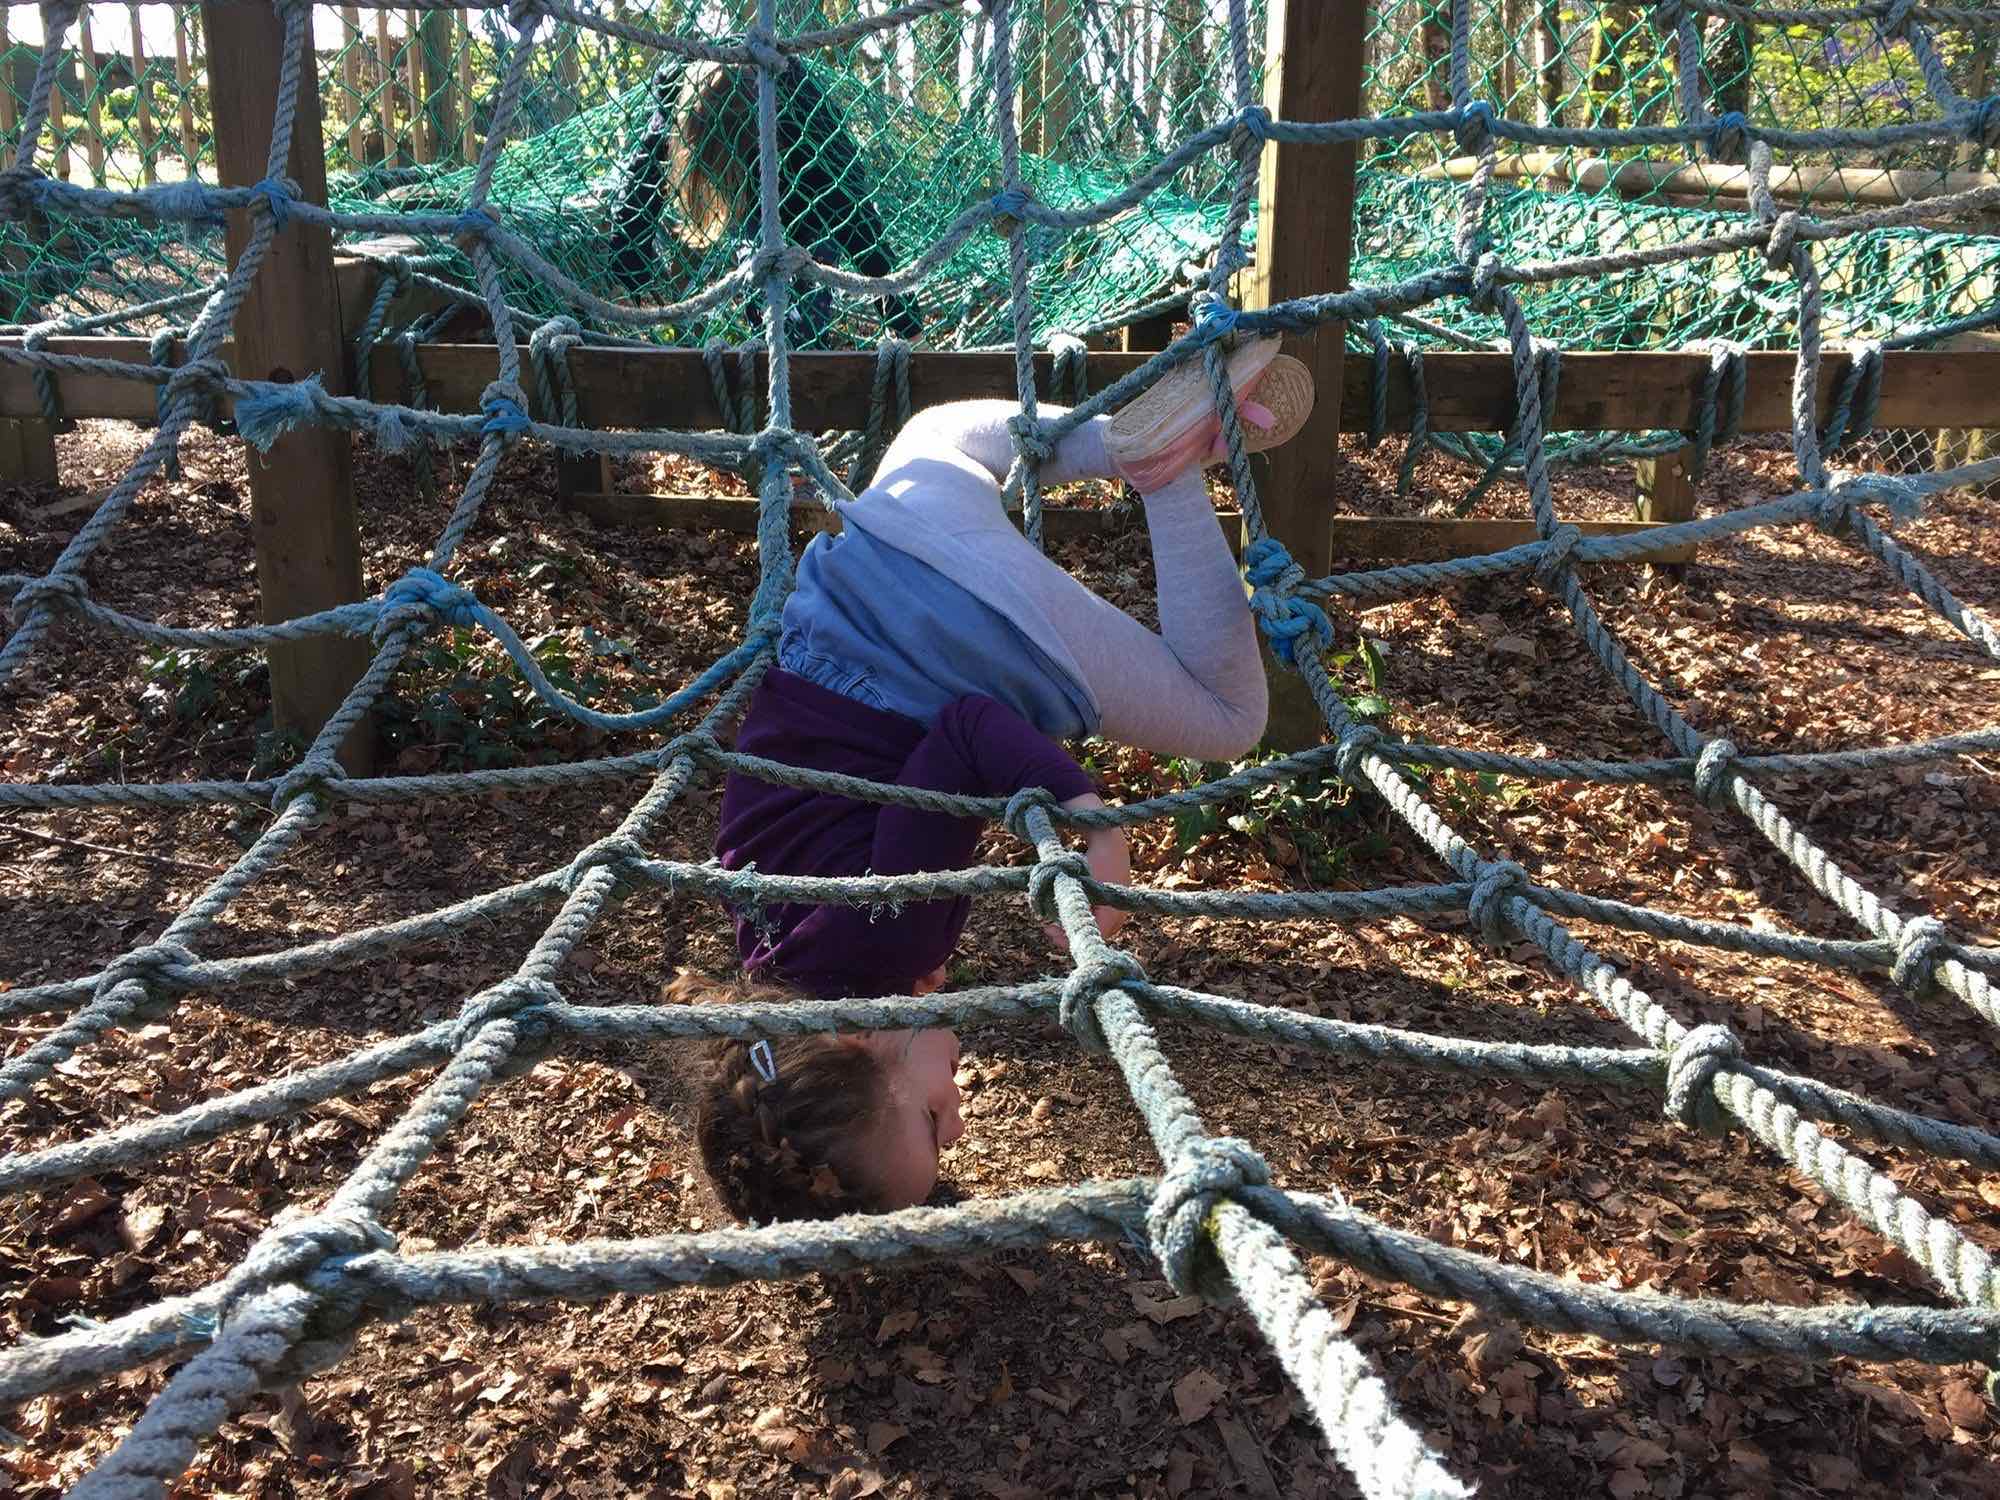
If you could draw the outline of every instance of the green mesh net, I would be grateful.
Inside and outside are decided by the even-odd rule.
[[[727,272],[749,248],[756,158],[749,79],[566,26],[537,49],[516,140],[501,155],[492,200],[499,217],[596,296],[627,303],[669,302]],[[896,29],[794,68],[782,102],[787,229],[819,255],[871,275],[909,264],[1001,177],[989,102],[992,44],[986,12],[971,6]],[[1017,0],[1016,56],[1026,177],[1055,206],[1105,197],[1235,104],[1220,0]],[[387,12],[320,6],[315,27],[330,201],[342,209],[456,212],[489,120],[509,31],[495,12]],[[214,173],[199,10],[154,8],[136,39],[128,6],[97,5],[95,37],[72,28],[49,171],[121,187]],[[1742,169],[1677,152],[1507,150],[1488,225],[1496,249],[1518,261],[1711,233],[1746,212]],[[1477,0],[1473,28],[1474,92],[1516,118],[1575,126],[1676,120],[1674,55],[1643,5]],[[182,314],[130,310],[209,285],[223,267],[220,231],[79,218],[0,230],[0,318],[22,325],[101,316],[117,331],[154,331]],[[1871,126],[1925,115],[1932,107],[1905,48],[1876,46],[1868,27],[1789,27],[1703,21],[1703,85],[1712,109],[1795,126]],[[1037,336],[1102,330],[1188,283],[1223,221],[1227,168],[1213,152],[1108,226],[1032,232]],[[1536,331],[1570,348],[1658,348],[1716,336],[1769,348],[1796,340],[1794,293],[1750,255],[1713,265],[1636,273],[1529,296]],[[1980,220],[1931,230],[1884,230],[1822,247],[1831,336],[1906,336],[1991,306],[2000,274],[2000,225]],[[802,297],[792,336],[806,347],[868,347],[889,331],[940,348],[1000,343],[1008,332],[1005,240],[982,230],[906,298]],[[1449,263],[1464,162],[1446,135],[1369,146],[1361,164],[1355,280],[1380,282]],[[1788,157],[1773,182],[1823,215],[1970,185],[1988,164],[1977,146],[1932,144],[1868,157]],[[1400,0],[1372,12],[1363,112],[1389,114],[1450,106],[1446,0]],[[618,20],[711,36],[743,26],[752,6],[698,2],[608,6]],[[1987,96],[1995,28],[1940,27],[1938,43],[1963,95]],[[758,308],[735,302],[712,316],[648,332],[681,344],[753,337]],[[32,79],[40,36],[15,35],[0,82],[0,125],[12,131]],[[880,8],[853,0],[784,0],[783,27],[818,27]],[[514,272],[508,294],[531,317],[569,312],[540,280]],[[1432,310],[1459,336],[1490,342],[1499,330],[1460,304]],[[418,247],[462,281],[470,269],[442,239]]]

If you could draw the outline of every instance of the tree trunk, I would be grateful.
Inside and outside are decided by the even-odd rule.
[[[1561,0],[1540,0],[1536,14],[1535,53],[1538,124],[1561,126],[1562,107],[1565,84],[1565,54],[1559,26]]]
[[[955,122],[963,112],[959,81],[959,61],[963,36],[963,12],[949,11],[917,22],[918,75],[915,96],[920,107],[944,120]]]
[[[1433,112],[1452,108],[1450,0],[1420,0],[1422,11],[1420,29],[1424,68],[1424,82],[1427,108]]]
[[[1995,34],[1975,26],[1971,35],[1972,59],[1967,97],[1976,100],[1984,98],[1988,93]],[[1965,143],[1960,153],[1957,165],[1964,170],[1982,170],[1987,149],[1976,140]]]
[[[1623,59],[1623,50],[1636,19],[1634,8],[1628,4],[1607,3],[1601,7],[1592,32],[1589,67],[1591,117],[1585,125],[1615,128],[1621,123],[1620,99],[1631,79]]]

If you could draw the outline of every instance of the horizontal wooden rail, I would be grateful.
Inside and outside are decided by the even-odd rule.
[[[1682,164],[1636,159],[1613,163],[1603,158],[1558,149],[1500,153],[1493,170],[1501,180],[1564,182],[1587,193],[1597,193],[1609,186],[1625,197],[1669,196],[1678,198],[1747,200],[1750,178],[1747,168],[1709,163]],[[1780,205],[1802,202],[1878,207],[2000,186],[2000,175],[1976,171],[1936,171],[1874,167],[1806,165],[1773,169],[1769,177],[1773,196]],[[1477,173],[1479,158],[1460,156],[1423,168],[1419,177],[1465,181]]]
[[[1674,352],[1567,353],[1551,430],[1694,429],[1708,363],[1704,355]],[[716,429],[723,421],[701,354],[690,349],[588,349],[571,352],[568,365],[586,426]],[[1881,426],[1934,429],[2000,427],[2000,351],[1891,352],[1885,358],[1878,422]],[[1513,417],[1513,372],[1507,354],[1439,351],[1424,358],[1432,430],[1497,432]],[[866,422],[875,367],[873,353],[806,353],[792,356],[794,419],[803,430],[855,430]],[[912,400],[917,407],[976,397],[1011,398],[1015,392],[1012,354],[919,352],[911,360]],[[472,412],[497,372],[497,353],[490,344],[425,344],[417,350],[431,400],[445,411]],[[71,416],[150,420],[155,413],[152,385],[113,377],[64,375],[58,378],[64,407]],[[1748,354],[1744,430],[1788,430],[1794,357],[1786,351]],[[151,356],[143,338],[50,338],[47,350],[146,364]],[[0,417],[38,417],[41,411],[26,367],[0,365]],[[1359,414],[1371,409],[1372,361],[1358,357],[1345,362],[1343,409]],[[407,400],[405,377],[395,350],[376,349],[371,365],[375,391],[384,400]],[[1144,363],[1146,354],[1094,351],[1089,360],[1090,382],[1098,388]],[[1389,368],[1388,424],[1391,431],[1408,431],[1411,417],[1407,374],[1398,360]],[[1819,416],[1828,417],[1848,356],[1832,350],[1824,358]],[[1047,395],[1052,360],[1037,356],[1037,375]],[[727,357],[733,381],[738,360]]]
[[[1330,520],[1333,557],[1423,561],[1483,554],[1535,542],[1538,538],[1532,521],[1511,519],[1466,519],[1392,518],[1340,516]],[[750,535],[757,530],[760,504],[752,498],[681,495],[579,493],[568,502],[578,511],[603,524],[673,530],[720,530]],[[1108,535],[1144,524],[1136,513],[1051,505],[1044,513],[1044,534],[1054,543]],[[1576,523],[1585,536],[1629,535],[1659,529],[1653,521],[1586,521]],[[794,519],[828,532],[839,530],[839,517],[812,500],[794,500]],[[1225,510],[1219,517],[1232,546],[1240,546],[1241,515]],[[1654,562],[1683,563],[1693,560],[1695,549],[1691,546],[1666,550]]]

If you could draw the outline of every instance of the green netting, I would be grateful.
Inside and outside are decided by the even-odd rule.
[[[746,252],[756,154],[747,79],[677,63],[599,33],[564,26],[536,54],[517,139],[501,154],[493,201],[502,218],[595,294],[625,302],[663,302],[713,278]],[[989,104],[989,19],[970,5],[801,64],[782,104],[788,230],[818,254],[872,274],[905,264],[1000,178]],[[1232,105],[1222,0],[1017,4],[1019,95],[1028,174],[1043,201],[1058,205],[1105,196]],[[489,121],[507,30],[497,13],[360,11],[323,5],[315,17],[330,199],[337,207],[456,210]],[[1677,120],[1674,53],[1642,4],[1475,0],[1472,39],[1474,93],[1516,118],[1581,127]],[[214,172],[198,11],[177,8],[150,26],[135,70],[125,6],[98,5],[99,46],[72,32],[55,171],[120,187]],[[1516,260],[1689,238],[1745,213],[1742,171],[1672,150],[1615,153],[1508,151],[1490,222],[1497,247]],[[1826,30],[1703,18],[1703,87],[1711,109],[1794,126],[1870,127],[1922,115],[1927,96],[1904,47],[1881,48],[1864,25]],[[1186,266],[1206,255],[1223,214],[1225,178],[1211,154],[1105,230],[1033,232],[1039,335],[1100,328],[1186,283]],[[71,218],[58,234],[33,223],[0,229],[0,319],[26,324],[116,312],[205,285],[222,266],[220,231]],[[1535,299],[1536,327],[1570,348],[1658,348],[1716,336],[1768,347],[1794,342],[1793,306],[1754,255],[1717,266],[1629,275]],[[1974,220],[1942,231],[1885,230],[1825,247],[1830,333],[1887,338],[1942,324],[1991,302],[2000,273],[2000,223]],[[792,333],[805,346],[865,348],[889,331],[941,348],[992,345],[1006,336],[1005,241],[978,234],[911,300],[804,297]],[[1452,261],[1453,176],[1467,168],[1445,136],[1368,146],[1361,164],[1355,277],[1383,281]],[[1827,215],[1963,185],[1989,164],[1978,146],[1929,144],[1862,157],[1791,156],[1776,176]],[[1372,12],[1363,114],[1450,107],[1448,0],[1395,0]],[[741,27],[750,7],[708,0],[606,7],[633,24],[709,35]],[[1951,28],[1938,39],[1961,94],[1985,97],[1995,29]],[[0,125],[13,128],[37,51],[17,36],[0,79]],[[685,344],[753,336],[755,305],[660,334]],[[784,26],[818,26],[881,7],[856,0],[785,0]],[[535,281],[517,276],[508,293],[530,315],[568,313]],[[1498,331],[1457,301],[1442,313],[1456,333],[1486,342]],[[422,246],[462,279],[470,270],[443,240]],[[134,332],[175,322],[173,313],[111,323]]]

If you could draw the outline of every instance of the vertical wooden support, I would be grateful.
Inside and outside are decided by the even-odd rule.
[[[1173,319],[1169,314],[1127,325],[1119,331],[1120,350],[1127,353],[1157,352],[1166,348],[1172,337]]]
[[[579,111],[580,69],[580,35],[577,27],[570,23],[562,23],[557,27],[553,42],[553,57],[559,92],[549,115],[556,122],[566,121]]]
[[[0,419],[0,483],[28,485],[53,485],[60,481],[53,423],[40,418],[15,419]]]
[[[359,171],[365,166],[364,95],[362,68],[362,50],[363,40],[358,6],[341,6],[343,45],[341,61],[342,84],[346,97],[344,109],[348,119],[345,141],[351,170]]]
[[[60,180],[67,182],[71,180],[72,171],[69,146],[64,124],[64,91],[67,78],[70,72],[69,59],[65,56],[57,70],[57,75],[50,95],[47,115],[55,173]]]
[[[1301,295],[1348,288],[1357,154],[1354,146],[1290,145],[1267,142],[1260,167],[1257,264],[1244,278],[1246,306],[1264,307]],[[1311,422],[1290,443],[1265,455],[1259,480],[1262,509],[1269,529],[1311,578],[1329,573],[1332,563],[1330,518],[1339,458],[1344,326],[1328,322],[1312,335],[1287,340],[1287,350],[1302,360],[1314,374],[1318,398]],[[1362,62],[1369,0],[1270,0],[1267,40],[1265,104],[1278,119],[1320,121],[1361,116]],[[1324,722],[1297,675],[1273,662],[1269,742],[1283,750],[1318,742]]]
[[[408,90],[410,131],[410,155],[417,165],[429,164],[432,159],[430,140],[425,112],[424,78],[421,62],[422,47],[417,12],[411,10],[406,17],[406,40],[402,62]]]
[[[388,166],[408,165],[408,160],[399,153],[396,131],[396,108],[397,74],[394,64],[395,54],[390,34],[387,10],[377,10],[375,48],[378,67],[377,113],[382,149],[379,161]]]
[[[362,579],[348,433],[314,427],[280,437],[267,456],[250,455],[249,473],[262,619],[269,624],[361,599]],[[236,369],[248,378],[283,381],[321,373],[331,389],[344,389],[344,363],[330,231],[295,219],[277,234],[235,320]],[[266,176],[285,30],[277,12],[265,6],[206,0],[201,10],[212,78],[223,84],[211,92],[219,180],[226,186],[251,185]],[[343,636],[272,645],[269,654],[274,720],[278,728],[310,737],[326,722],[365,668],[371,654],[367,641]],[[326,196],[322,122],[309,26],[305,35],[303,78],[286,172],[298,185],[305,200],[324,204]],[[373,764],[372,726],[363,723],[341,748],[341,761],[353,772]],[[234,264],[250,237],[250,212],[240,209],[227,216],[227,251]]]
[[[89,5],[84,5],[79,12],[79,34],[82,90],[87,124],[86,147],[93,185],[101,188],[107,185],[105,142],[103,128],[99,57],[93,45]]]
[[[193,108],[193,78],[187,13],[177,6],[174,13],[176,57],[175,68],[177,86],[181,152],[188,181],[197,178],[201,146],[196,135]]]
[[[1080,7],[1072,0],[1043,0],[1042,46],[1040,53],[1040,79],[1038,91],[1042,113],[1040,129],[1043,153],[1055,161],[1067,160],[1080,108],[1080,92],[1084,76]]]
[[[415,33],[421,83],[420,106],[423,115],[427,144],[432,161],[449,159],[458,143],[458,86],[453,64],[455,27],[454,13],[446,10],[423,11]]]
[[[1638,520],[1665,523],[1691,520],[1695,518],[1697,497],[1693,481],[1694,445],[1688,444],[1670,454],[1635,461],[1635,475],[1638,498],[1637,516]],[[1667,577],[1685,577],[1686,564],[1667,564],[1660,567]]]
[[[132,35],[131,56],[135,96],[134,116],[141,155],[142,180],[147,185],[155,185],[159,181],[157,162],[157,138],[152,116],[148,67],[141,27],[142,7],[137,0],[127,6]]]
[[[477,142],[475,130],[475,97],[473,89],[473,33],[466,10],[458,13],[459,28],[463,33],[463,44],[457,55],[458,86],[461,103],[461,132],[459,147],[462,164],[470,165],[477,159]]]
[[[12,44],[9,34],[6,7],[0,7],[0,60],[4,60],[4,67],[0,67],[0,133],[12,137],[18,122],[18,105],[15,89],[17,73],[13,63]]]

